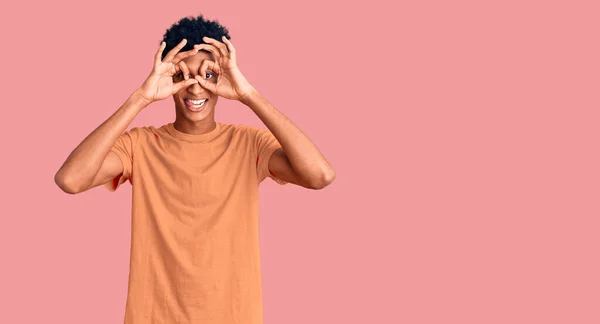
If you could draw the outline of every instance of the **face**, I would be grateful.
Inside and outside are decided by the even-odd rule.
[[[208,121],[214,120],[214,110],[219,96],[213,94],[209,91],[201,87],[199,83],[196,83],[183,89],[173,95],[173,97],[176,107],[176,112],[177,118],[185,119],[191,122]],[[204,60],[213,60],[211,54],[200,50],[196,55],[188,57],[183,60],[189,69],[189,75],[190,79],[201,73],[200,70],[201,65]],[[217,78],[216,73],[208,69],[204,78],[208,77],[208,81],[216,84]],[[183,72],[180,72],[172,78],[174,82],[180,82],[184,80]],[[198,104],[201,100],[206,100],[200,105]],[[190,100],[196,101],[195,103]]]

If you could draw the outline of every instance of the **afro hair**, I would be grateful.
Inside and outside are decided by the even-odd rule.
[[[167,30],[162,41],[166,43],[165,49],[163,51],[161,59],[164,59],[168,52],[180,43],[184,38],[187,39],[187,43],[180,51],[180,52],[192,50],[194,45],[206,43],[201,39],[206,36],[221,41],[222,36],[228,37],[226,39],[231,39],[227,28],[215,21],[211,21],[204,18],[202,14],[197,17],[186,17],[181,19]]]

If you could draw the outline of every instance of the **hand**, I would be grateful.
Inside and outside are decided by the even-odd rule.
[[[168,53],[161,62],[162,53],[166,45],[163,41],[155,55],[154,66],[148,77],[137,91],[141,97],[150,103],[164,99],[176,93],[182,89],[198,82],[197,80],[189,77],[189,70],[183,59],[198,53],[198,49],[194,49],[189,51],[178,53],[185,45],[188,40],[184,39]],[[184,80],[176,83],[173,82],[173,76],[182,71],[184,75]]]
[[[202,38],[207,44],[197,44],[193,47],[198,50],[205,50],[211,52],[216,61],[204,60],[201,65],[199,74],[195,78],[202,87],[217,95],[221,96],[228,99],[241,101],[251,95],[255,90],[238,68],[236,60],[236,51],[232,43],[224,36],[222,38],[225,44],[214,39],[207,37]],[[216,83],[210,82],[204,78],[208,69],[217,74],[218,78]]]

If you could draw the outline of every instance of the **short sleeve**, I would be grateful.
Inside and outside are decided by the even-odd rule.
[[[269,177],[277,183],[282,185],[287,183],[270,172],[268,167],[270,158],[277,149],[281,148],[280,144],[273,134],[269,131],[258,129],[256,129],[255,145],[257,154],[257,162],[256,160],[257,174],[259,183],[263,181],[267,177]]]
[[[104,185],[107,190],[113,192],[124,183],[128,180],[133,182],[133,166],[134,152],[140,136],[140,128],[136,127],[130,130],[125,132],[118,137],[110,151],[114,152],[119,158],[123,165],[123,172]]]

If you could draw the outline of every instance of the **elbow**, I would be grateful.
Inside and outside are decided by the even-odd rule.
[[[320,176],[315,178],[314,180],[310,182],[310,188],[312,189],[319,190],[324,188],[331,184],[335,179],[336,175],[332,168],[326,172],[323,172]]]
[[[54,178],[54,180],[57,186],[64,192],[71,195],[79,193],[75,186],[73,186],[71,182],[67,180],[67,179],[60,171],[58,172],[57,172]]]

